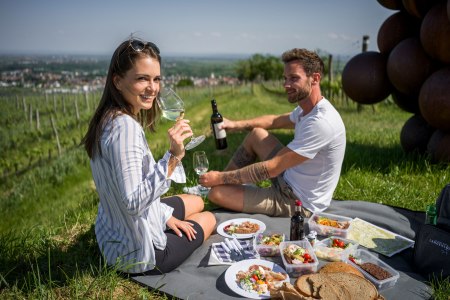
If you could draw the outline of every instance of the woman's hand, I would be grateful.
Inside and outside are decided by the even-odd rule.
[[[185,153],[184,142],[185,139],[191,137],[193,134],[191,127],[189,125],[189,120],[181,119],[176,122],[168,131],[168,135],[170,143],[170,147],[169,151],[180,160],[184,157]]]
[[[184,232],[187,237],[189,241],[191,241],[196,238],[195,234],[198,233],[194,230],[193,226],[194,226],[191,222],[183,221],[180,220],[172,216],[167,222],[167,226],[171,229],[180,237],[182,237],[182,231]]]
[[[221,176],[221,172],[217,171],[211,171],[204,174],[200,175],[198,180],[199,184],[205,187],[211,187],[223,184]]]

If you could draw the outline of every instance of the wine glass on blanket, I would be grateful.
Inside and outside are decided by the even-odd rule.
[[[207,172],[207,171],[209,167],[209,162],[206,154],[205,151],[195,151],[193,155],[193,163],[194,171],[195,171],[197,175],[201,175]],[[209,189],[200,185],[199,184],[199,189],[201,192],[205,192],[209,190]]]
[[[162,111],[162,116],[167,119],[175,122],[179,120],[184,118],[184,114],[185,110],[183,101],[176,92],[172,89],[168,87],[164,87],[161,91],[157,102]],[[197,146],[204,141],[205,137],[206,136],[202,135],[196,137],[192,136],[189,142],[185,145],[185,149],[189,150]]]

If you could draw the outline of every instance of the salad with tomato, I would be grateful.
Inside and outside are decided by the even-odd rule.
[[[319,242],[314,245],[314,251],[317,257],[323,259],[330,261],[343,261],[343,256],[354,253],[358,247],[357,243],[350,240],[345,239],[336,237],[331,237]]]
[[[269,268],[264,266],[258,265],[252,265],[247,270],[243,271],[239,271],[236,275],[236,280],[239,286],[246,291],[251,292],[255,292],[260,295],[268,292],[269,288],[272,289],[280,286],[285,279],[287,278],[287,274],[279,272],[274,272]]]
[[[306,249],[302,247],[295,244],[289,244],[283,251],[283,253],[284,257],[289,264],[299,264],[314,263],[315,261],[313,257],[308,253]]]

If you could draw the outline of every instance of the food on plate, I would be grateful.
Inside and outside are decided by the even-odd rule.
[[[290,244],[285,248],[283,249],[283,253],[284,257],[289,264],[299,264],[312,263],[314,262],[314,258],[308,253],[306,249],[295,244]]]
[[[361,277],[365,277],[364,276],[359,270],[352,266],[344,262],[330,262],[323,266],[319,271],[319,273],[340,273],[338,272],[347,273],[351,273]]]
[[[232,223],[228,225],[223,228],[224,232],[225,232],[230,235],[237,234],[245,234],[256,233],[260,228],[258,224],[250,222],[251,221],[245,221],[239,224]]]
[[[368,280],[363,277],[358,276],[352,273],[336,272],[338,273],[319,273],[303,275],[296,280],[294,287],[302,297],[312,297],[312,299],[348,299],[369,300],[384,299],[384,297],[379,294],[375,286]]]
[[[265,294],[269,289],[275,289],[281,286],[283,281],[287,279],[287,274],[273,271],[269,268],[265,266],[259,265],[252,265],[247,270],[243,271],[239,271],[236,275],[236,281],[240,287],[246,291],[251,292],[255,292],[259,294]]]
[[[347,221],[340,221],[329,218],[322,216],[315,216],[314,221],[318,224],[320,225],[333,227],[341,229],[346,229],[349,227],[350,223]]]

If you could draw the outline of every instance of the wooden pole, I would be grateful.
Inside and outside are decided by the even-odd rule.
[[[61,147],[58,133],[55,122],[53,118],[53,116],[49,117],[51,118],[51,125],[56,138],[58,154],[60,157],[62,152],[61,150]]]
[[[328,61],[328,76],[329,80],[328,91],[328,99],[331,99],[332,89],[333,76],[332,63],[333,58],[332,54],[329,54]]]
[[[80,117],[78,107],[77,100],[77,96],[75,99],[74,105],[75,103],[75,106],[76,118],[79,123]]]
[[[30,103],[29,108],[29,115],[30,129],[34,128],[33,127],[33,114],[32,107],[32,103]]]
[[[362,47],[362,51],[363,53],[367,51],[369,42],[369,38],[371,38],[367,35],[365,35],[363,36]],[[357,111],[360,112],[361,112],[363,108],[362,104],[358,103],[357,106]],[[372,107],[373,109],[373,106]]]
[[[39,109],[36,109],[36,128],[39,132],[40,128],[40,122],[39,113]]]
[[[23,109],[25,116],[26,121],[28,119],[27,110],[26,100],[25,97],[22,97]]]

